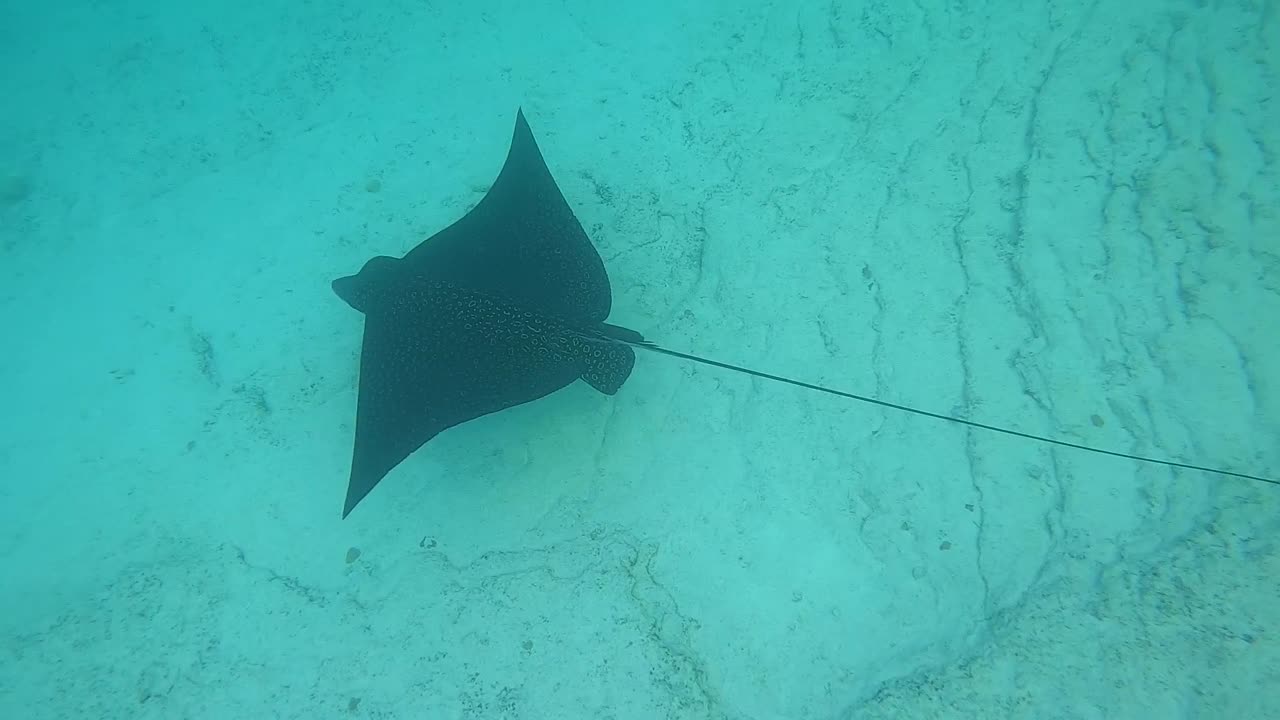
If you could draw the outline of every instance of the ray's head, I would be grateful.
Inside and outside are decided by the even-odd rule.
[[[400,261],[386,256],[376,256],[369,260],[357,274],[336,279],[332,283],[332,288],[339,297],[354,309],[366,314],[370,307],[393,286],[398,275]]]

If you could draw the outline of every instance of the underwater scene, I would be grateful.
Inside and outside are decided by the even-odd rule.
[[[1280,66],[1280,4],[1244,2],[645,2],[228,1],[206,4],[71,1],[0,7],[0,318],[6,335],[0,355],[0,716],[7,719],[760,720],[1280,718]]]

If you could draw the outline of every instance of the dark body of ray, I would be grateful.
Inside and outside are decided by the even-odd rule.
[[[343,514],[344,519],[388,472],[441,431],[472,419],[546,396],[581,378],[603,393],[614,395],[629,376],[635,361],[633,347],[878,406],[1056,446],[1144,462],[1280,485],[1276,478],[1105,449],[914,408],[664,348],[645,340],[639,333],[604,322],[611,310],[611,291],[603,263],[551,175],[522,113],[518,113],[511,147],[502,170],[484,198],[462,218],[397,259],[383,256],[370,259],[358,274],[333,281],[334,292],[365,317],[353,461]]]
[[[614,394],[629,376],[636,358],[630,346],[603,338],[642,342],[639,334],[604,322],[611,309],[611,291],[603,263],[552,177],[524,117],[519,112],[508,157],[492,187],[471,211],[400,258],[374,257],[355,275],[334,280],[333,289],[345,302],[365,315],[352,468],[343,513],[344,519],[388,472],[441,431],[487,414],[541,398],[581,378],[603,393]]]

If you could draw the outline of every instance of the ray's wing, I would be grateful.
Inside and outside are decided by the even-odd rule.
[[[388,472],[441,431],[486,414],[538,399],[575,381],[585,370],[581,350],[570,338],[549,333],[540,320],[532,320],[505,306],[434,283],[409,281],[383,303],[371,306],[366,317],[360,369],[354,454],[343,515],[344,519]]]
[[[457,222],[421,243],[403,257],[413,273],[487,293],[542,314],[585,325],[605,321],[611,309],[611,290],[603,262],[551,175],[522,111],[518,113],[509,154],[494,184],[478,204]]]

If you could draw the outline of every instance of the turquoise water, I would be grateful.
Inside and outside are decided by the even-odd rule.
[[[328,287],[374,254],[401,254],[472,207],[502,164],[517,107],[523,107],[557,181],[609,267],[616,320],[669,347],[886,400],[1096,446],[1276,477],[1280,467],[1280,179],[1277,175],[1280,11],[1274,5],[1118,2],[1031,8],[1024,4],[701,3],[612,9],[600,3],[222,2],[214,9],[141,1],[5,6],[1,11],[0,316],[8,338],[0,355],[0,560],[0,716],[7,718],[1015,718],[1280,717],[1274,686],[1280,659],[1280,487],[1044,446],[644,353],[619,395],[605,398],[584,384],[448,431],[395,470],[346,522],[339,520],[351,451],[361,320]]]

